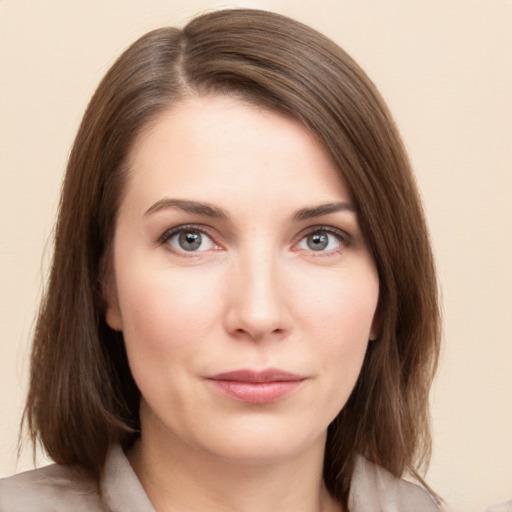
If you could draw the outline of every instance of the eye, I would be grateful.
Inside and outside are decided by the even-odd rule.
[[[346,245],[345,237],[340,233],[331,229],[319,228],[306,234],[299,242],[298,247],[300,250],[304,250],[316,252],[327,252],[339,250],[344,244]]]
[[[160,242],[169,245],[171,249],[177,252],[186,252],[190,253],[195,252],[203,252],[215,248],[215,245],[212,239],[203,231],[197,228],[185,226],[168,231],[161,237]]]

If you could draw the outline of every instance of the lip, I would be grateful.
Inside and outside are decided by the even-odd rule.
[[[272,368],[261,371],[246,369],[241,369],[217,374],[209,376],[206,379],[216,390],[235,400],[249,404],[263,404],[272,403],[282,399],[294,392],[307,379],[304,376]]]

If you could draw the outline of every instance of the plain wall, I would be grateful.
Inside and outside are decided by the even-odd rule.
[[[432,394],[434,437],[434,452],[427,480],[457,512],[481,512],[487,505],[512,497],[512,330],[510,326],[512,295],[512,6],[511,0],[329,0],[301,3],[295,0],[267,0],[229,4],[271,9],[306,22],[334,39],[362,65],[386,98],[400,128],[413,163],[424,200],[437,260],[444,304],[444,346],[440,369]],[[30,334],[49,259],[42,252],[49,246],[66,159],[84,108],[98,81],[122,50],[146,31],[164,25],[182,25],[197,12],[226,4],[211,1],[85,0],[0,0],[0,227],[1,286],[0,399],[0,477],[33,466],[29,450],[25,449],[16,463],[18,428],[26,389]]]

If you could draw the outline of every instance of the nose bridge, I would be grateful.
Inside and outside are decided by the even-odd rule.
[[[230,329],[239,333],[243,332],[255,339],[260,339],[271,333],[282,332],[286,328],[284,314],[286,307],[282,284],[282,275],[278,254],[270,247],[263,244],[257,248],[253,246],[250,250],[242,251],[238,258],[232,278],[230,312]]]

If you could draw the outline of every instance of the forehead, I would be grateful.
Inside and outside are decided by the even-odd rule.
[[[267,197],[274,200],[280,196],[282,200],[294,195],[310,202],[321,202],[339,198],[348,199],[346,188],[327,152],[301,123],[281,114],[227,96],[204,96],[188,98],[172,106],[161,114],[141,132],[130,153],[128,193],[146,194],[155,200],[166,194],[210,201],[250,193],[262,201]]]

